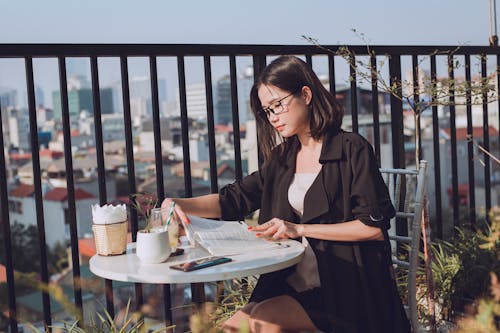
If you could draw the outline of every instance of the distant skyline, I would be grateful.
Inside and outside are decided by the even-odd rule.
[[[417,1],[397,0],[375,1],[364,0],[334,1],[241,1],[220,0],[211,2],[198,0],[172,1],[151,0],[144,2],[129,0],[117,0],[74,2],[58,0],[37,1],[31,0],[8,1],[0,0],[2,15],[0,22],[0,43],[168,43],[275,44],[307,44],[302,35],[313,37],[325,45],[365,43],[352,29],[364,35],[368,43],[375,45],[488,45],[489,31],[488,0],[425,0]],[[45,92],[45,102],[51,106],[50,98],[52,91],[58,89],[57,59],[34,59],[35,81]],[[25,90],[23,59],[0,59],[0,86],[21,90],[20,100]],[[102,66],[101,77],[104,85],[120,79],[119,64],[110,60],[100,60],[108,65]],[[186,59],[187,83],[202,82],[202,61]],[[130,77],[147,75],[148,67],[144,60],[130,60]],[[227,62],[214,59],[212,65],[215,78],[228,72]],[[177,82],[167,80],[168,98],[172,98]],[[166,74],[176,70],[175,64],[166,62],[163,67]],[[89,65],[80,63],[78,73]],[[241,63],[237,70],[243,70],[247,63]]]

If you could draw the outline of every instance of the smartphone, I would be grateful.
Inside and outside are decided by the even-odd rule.
[[[232,261],[232,259],[227,257],[221,257],[214,256],[210,257],[204,258],[189,262],[181,263],[183,264],[174,265],[170,266],[170,268],[187,272],[196,270],[216,265],[221,264]]]

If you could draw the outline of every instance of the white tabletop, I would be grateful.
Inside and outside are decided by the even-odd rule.
[[[193,283],[225,280],[267,273],[289,267],[297,263],[302,259],[304,248],[302,244],[293,240],[286,240],[281,243],[288,245],[286,247],[262,251],[253,251],[249,248],[247,253],[243,254],[230,255],[233,261],[226,263],[189,272],[178,271],[170,268],[171,265],[182,263],[209,256],[208,252],[201,248],[185,248],[185,253],[179,256],[171,257],[165,262],[158,264],[146,264],[140,261],[135,252],[135,243],[128,244],[126,254],[114,256],[106,256],[94,255],[90,260],[89,265],[90,269],[95,275],[112,280],[128,282],[168,284],[177,283]]]

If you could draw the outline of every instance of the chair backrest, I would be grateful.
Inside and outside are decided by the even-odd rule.
[[[418,170],[400,169],[380,169],[385,182],[387,184],[392,201],[396,210],[396,216],[391,221],[391,227],[389,234],[389,238],[391,241],[393,256],[392,260],[395,265],[401,268],[408,270],[408,303],[407,308],[412,326],[413,332],[418,332],[419,326],[417,311],[416,278],[418,268],[420,247],[422,214],[425,189],[425,176],[427,161],[420,161]],[[396,258],[397,243],[408,243],[410,248],[407,262]],[[396,235],[396,223],[406,223],[408,232],[408,236]]]

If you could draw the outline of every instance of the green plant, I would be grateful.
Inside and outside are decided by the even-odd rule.
[[[130,309],[130,300],[129,300],[121,319],[111,317],[104,306],[100,304],[102,310],[102,314],[97,312],[90,318],[90,322],[84,325],[80,324],[80,319],[73,322],[62,322],[62,325],[52,325],[51,329],[57,332],[80,333],[140,333],[149,332],[147,325],[146,326],[140,312],[131,312]],[[172,325],[153,330],[153,333],[163,332],[167,332],[176,326]],[[38,333],[38,330],[33,325],[29,325],[34,332]],[[71,304],[63,304],[67,308],[72,308]]]
[[[452,332],[456,333],[467,333],[471,332],[480,333],[500,333],[500,325],[499,321],[500,315],[500,284],[497,275],[491,272],[491,296],[489,297],[483,298],[478,301],[476,310],[472,312],[457,322],[457,329]]]
[[[122,321],[118,323],[109,315],[104,306],[101,305],[104,315],[96,313],[98,320],[96,321],[92,316],[89,324],[84,326],[83,328],[78,326],[78,321],[71,323],[65,323],[61,326],[57,325],[52,326],[53,329],[70,333],[102,333],[112,333],[116,332],[121,333],[134,333],[139,332],[144,323],[143,320],[138,313],[130,313],[130,299],[127,304],[124,317]]]
[[[468,228],[456,228],[454,238],[449,241],[439,240],[432,243],[431,248],[433,256],[432,268],[435,285],[435,295],[437,307],[437,318],[443,320],[452,320],[466,312],[468,307],[476,304],[483,304],[483,298],[487,296],[490,290],[489,277],[490,273],[500,274],[500,243],[499,239],[500,223],[500,208],[495,208],[489,214],[496,217],[489,218],[491,222],[486,221],[484,230],[472,230]],[[428,319],[429,315],[427,308],[425,273],[422,269],[417,276],[418,286],[417,290],[419,306],[419,317]],[[404,275],[397,282],[404,284]],[[476,298],[480,300],[475,302]]]
[[[224,289],[225,295],[221,301],[217,304],[217,308],[212,317],[212,320],[218,325],[222,324],[239,310],[243,308],[247,303],[256,284],[256,278],[250,277],[242,280],[240,279],[234,279],[231,281],[225,281]]]
[[[220,291],[226,295],[218,302],[214,303],[208,302],[199,307],[190,318],[190,326],[192,333],[219,333],[223,332],[222,325],[228,319],[247,304],[256,282],[256,278],[251,277],[244,279],[234,279],[229,281],[225,281]],[[239,329],[239,333],[246,333],[250,332],[246,322]]]
[[[143,219],[145,224],[144,229],[145,232],[150,232],[151,227],[151,210],[156,207],[157,207],[158,203],[158,199],[156,195],[146,192],[138,192],[140,193],[130,194],[131,199],[130,201],[131,207],[135,209],[140,217]]]

